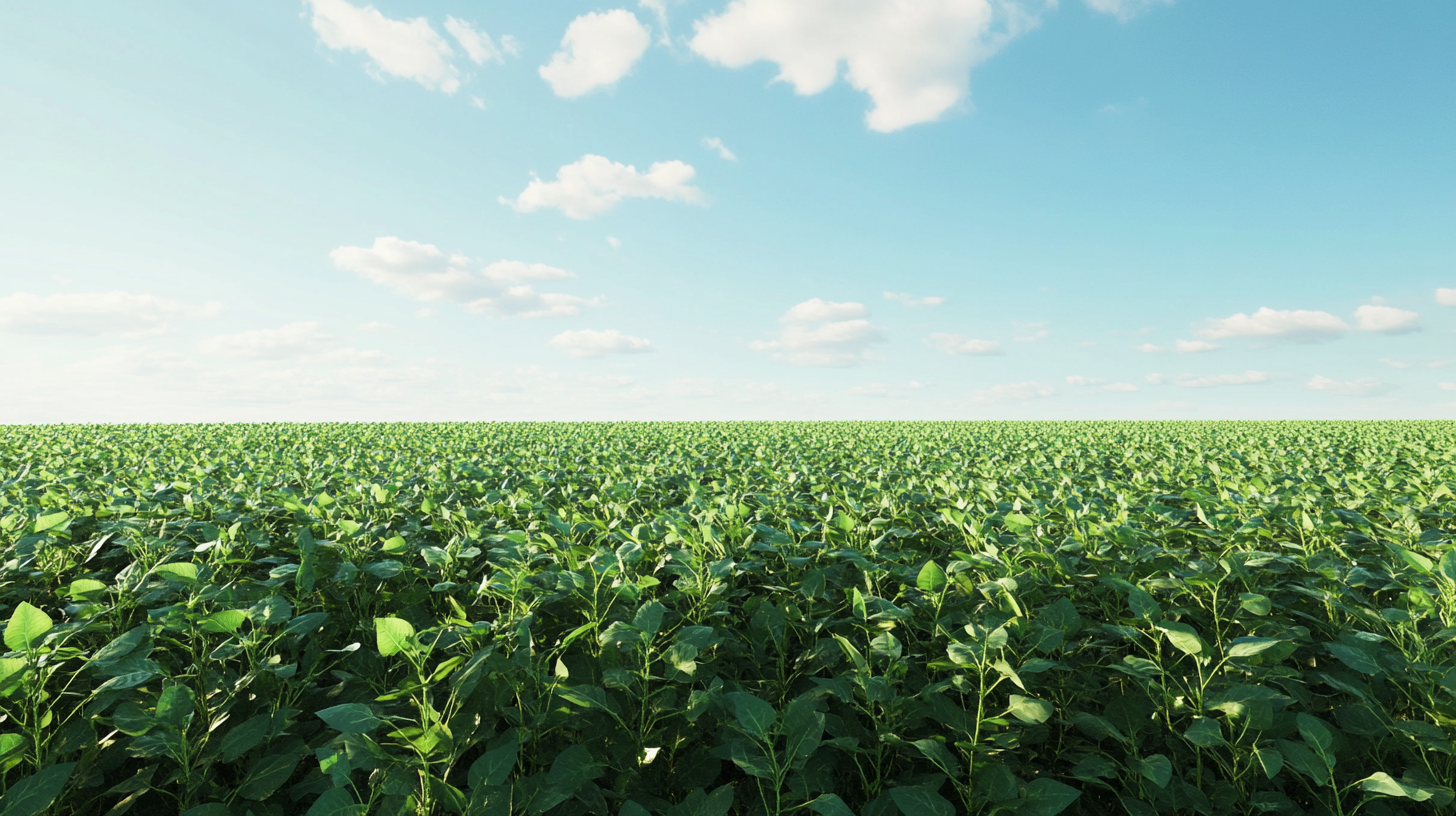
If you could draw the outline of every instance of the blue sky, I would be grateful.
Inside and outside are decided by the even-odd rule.
[[[310,420],[1193,418],[1453,417],[1456,402],[1456,5],[1446,2],[1031,0],[624,0],[623,4],[263,0],[245,4],[94,4],[80,17],[51,2],[10,2],[0,13],[0,349],[0,422]]]

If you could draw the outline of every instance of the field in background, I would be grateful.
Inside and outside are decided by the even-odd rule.
[[[0,661],[0,814],[491,814],[941,816],[960,813],[1452,813],[1456,726],[1456,423],[1089,423],[926,423],[70,426],[0,428],[0,602],[6,653]]]

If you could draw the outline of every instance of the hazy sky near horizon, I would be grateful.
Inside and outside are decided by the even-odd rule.
[[[1456,3],[1325,0],[630,0],[609,4],[444,0],[272,0],[227,4],[175,2],[66,4],[21,0],[0,7],[0,422],[314,420],[1200,418],[1456,418]]]

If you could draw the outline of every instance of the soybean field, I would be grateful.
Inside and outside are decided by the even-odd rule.
[[[998,422],[992,423],[736,423],[48,426],[0,427],[0,816],[53,814],[611,816],[952,816],[956,814],[1452,814],[1456,771],[1456,422]]]

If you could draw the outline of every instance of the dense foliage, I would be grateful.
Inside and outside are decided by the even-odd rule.
[[[940,816],[961,813],[1452,813],[1456,721],[1456,424],[1392,423],[1071,423],[50,426],[0,428],[0,612],[6,652],[0,662],[0,814],[490,814]]]

